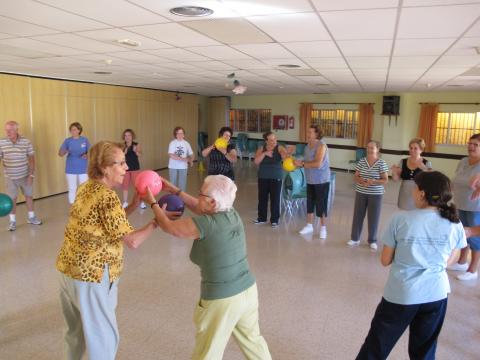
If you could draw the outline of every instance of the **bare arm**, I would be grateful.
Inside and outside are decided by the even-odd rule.
[[[137,144],[134,149],[135,152],[138,157],[141,157],[143,153],[140,144]]]
[[[202,150],[202,155],[203,157],[207,157],[214,148],[214,145],[210,145],[212,146],[206,147],[206,148]]]
[[[189,210],[190,210],[196,214],[200,214],[198,207],[198,203],[199,203],[198,199],[191,195],[183,191],[179,191],[181,190],[168,181],[169,180],[162,179],[163,186],[163,190],[170,193],[174,194],[178,194]],[[151,199],[146,199],[147,203],[151,204],[151,203],[155,201],[153,195]]]
[[[34,175],[35,171],[35,157],[32,153],[32,155],[28,156],[28,163],[29,171],[29,175]]]
[[[134,231],[124,236],[122,239],[129,248],[134,249],[138,248],[148,237],[153,231],[157,226],[155,220],[152,220],[141,228]]]
[[[381,264],[384,266],[388,266],[392,263],[395,252],[395,248],[394,248],[387,246],[384,245],[383,248],[381,256]]]
[[[367,185],[365,179],[361,178],[360,176],[360,172],[357,170],[356,169],[354,176],[354,180],[357,184],[365,186]]]
[[[257,166],[258,165],[262,162],[266,155],[266,152],[263,151],[263,148],[258,148],[255,155],[254,162]]]
[[[399,181],[400,179],[401,171],[401,167],[398,165],[396,164],[391,167],[392,175],[392,179],[395,181]]]
[[[67,154],[68,154],[68,151],[65,149],[64,149],[61,147],[58,152],[58,154],[61,158],[62,157]]]
[[[228,152],[226,152],[225,156],[230,162],[235,163],[237,160],[237,153],[235,149],[233,149]]]
[[[282,146],[278,146],[278,150],[281,156],[282,160],[283,160],[291,156],[292,152],[289,152],[286,148]]]
[[[369,182],[369,185],[384,185],[388,183],[388,173],[386,172],[380,174],[381,179],[371,179],[367,182]]]
[[[454,249],[450,255],[448,260],[447,261],[447,266],[449,266],[455,264],[458,260],[460,252],[460,250],[458,249]]]
[[[156,221],[159,227],[165,232],[176,237],[189,240],[194,240],[199,238],[200,236],[199,232],[195,224],[191,218],[186,218],[180,219],[173,221],[168,218],[163,209],[158,206],[153,206],[152,209],[154,213]]]

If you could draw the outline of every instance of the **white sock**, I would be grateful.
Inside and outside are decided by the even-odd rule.
[[[28,211],[28,218],[33,218],[35,215],[34,211]]]
[[[14,214],[9,214],[10,221],[12,222],[16,222],[16,215]]]

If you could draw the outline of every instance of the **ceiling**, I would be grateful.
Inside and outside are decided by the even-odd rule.
[[[256,1],[224,0],[37,0],[3,0],[0,9],[0,72],[5,72],[178,91],[208,95],[231,95],[232,80],[226,76],[234,71],[235,78],[248,87],[247,95],[310,93],[480,90],[480,46],[480,0],[260,0]],[[191,18],[173,15],[168,10],[174,7],[187,5],[203,6],[214,10],[213,15],[201,18]],[[142,43],[138,48],[118,43],[122,38]],[[286,64],[300,65],[293,69],[278,66]],[[111,72],[111,74],[95,74],[95,72]]]

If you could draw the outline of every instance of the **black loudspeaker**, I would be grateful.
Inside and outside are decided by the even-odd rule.
[[[399,115],[400,97],[401,96],[383,96],[383,100],[382,115]]]

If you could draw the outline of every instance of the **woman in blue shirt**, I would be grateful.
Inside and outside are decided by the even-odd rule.
[[[70,124],[69,129],[71,136],[65,139],[59,150],[58,155],[61,157],[67,155],[66,166],[66,175],[68,186],[68,199],[70,204],[73,204],[76,195],[77,187],[84,182],[88,180],[87,169],[87,154],[90,147],[90,143],[86,137],[81,136],[83,129],[80,123],[76,122]]]
[[[412,193],[417,209],[398,213],[394,215],[382,238],[384,245],[380,262],[385,266],[392,265],[382,299],[376,310],[369,333],[356,359],[386,359],[394,346],[405,330],[409,326],[409,358],[414,359],[435,359],[437,340],[444,321],[447,305],[447,297],[450,292],[450,287],[446,269],[447,264],[453,262],[462,247],[466,246],[465,234],[455,205],[449,203],[452,198],[451,182],[442,172],[420,172],[414,179],[416,185]]]

